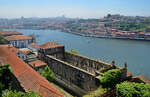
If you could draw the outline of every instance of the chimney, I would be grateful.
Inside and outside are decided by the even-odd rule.
[[[115,65],[115,61],[113,59],[112,64],[113,65]]]
[[[11,48],[11,44],[8,44],[8,49]]]
[[[115,66],[115,61],[113,60],[111,64],[113,69],[117,68]]]
[[[33,65],[34,69],[35,67],[35,62]]]
[[[127,63],[125,61],[124,66],[125,72],[127,72]]]

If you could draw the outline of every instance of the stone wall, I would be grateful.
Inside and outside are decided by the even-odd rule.
[[[58,59],[54,58],[53,56],[47,55],[44,60],[45,60],[45,61],[53,71],[54,72],[56,77],[55,80],[62,84],[66,87],[68,88],[77,94],[81,96],[92,90],[94,90],[98,88],[99,81],[98,80],[95,76],[95,75],[91,73],[79,68],[68,63]]]
[[[102,68],[110,68],[113,66],[111,64],[98,60],[91,59],[83,56],[80,56],[80,55],[67,52],[65,52],[65,61],[75,66],[85,70],[93,74],[95,74],[97,70],[100,70]]]
[[[87,93],[98,88],[100,83],[99,78],[101,78],[101,75],[102,77],[105,71],[115,68],[121,68],[114,65],[115,64],[110,64],[102,61],[100,60],[96,60],[92,59],[82,56],[81,56],[77,54],[73,54],[68,52],[64,52],[64,48],[60,48],[62,49],[53,50],[47,49],[49,50],[45,51],[40,50],[38,54],[39,59],[40,59],[46,62],[51,69],[52,69],[55,74],[55,80],[60,84],[68,89],[69,89],[75,93],[80,96],[82,96]],[[101,71],[102,69],[103,71],[103,72]]]
[[[40,53],[44,55],[51,55],[58,59],[59,59],[63,60],[64,58],[64,47],[56,47],[56,48],[42,49],[39,50],[39,54]]]

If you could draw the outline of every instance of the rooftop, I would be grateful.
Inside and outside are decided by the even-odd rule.
[[[9,41],[16,40],[31,40],[32,38],[32,37],[21,35],[11,35],[13,36],[8,36],[4,38]]]
[[[132,73],[130,72],[126,72],[126,76],[127,78],[131,78],[132,77]]]
[[[37,67],[44,66],[46,65],[46,63],[40,60],[35,60],[28,63],[33,67]]]
[[[0,49],[0,62],[3,64],[10,64],[10,66],[14,75],[15,75],[18,80],[23,88],[24,88],[26,92],[31,91],[29,90],[33,90],[40,94],[43,97],[63,97],[63,95],[50,83],[43,77],[41,76],[35,71],[30,67],[23,61],[19,58],[7,48],[3,46],[1,46]]]
[[[21,53],[25,54],[26,55],[33,54],[30,50],[26,48],[21,48],[23,49],[19,49]]]
[[[9,49],[9,51],[10,51],[16,54],[18,53],[22,53],[26,55],[31,54],[33,53],[28,49],[24,48],[23,49],[19,49],[15,48],[12,44],[6,44],[4,45],[0,45],[0,47],[5,47]]]
[[[16,35],[22,35],[22,33],[14,31],[0,31],[0,34],[4,35],[3,36]]]
[[[35,43],[33,43],[29,44],[29,45],[36,48],[40,48],[40,45],[39,45]]]
[[[145,32],[141,32],[138,34],[145,34]]]
[[[20,52],[20,50],[16,48],[11,44],[6,44],[4,45],[0,45],[0,47],[5,47],[9,49],[9,51],[10,51],[16,54],[16,53]]]
[[[146,83],[150,84],[150,80],[146,78],[146,77],[142,75],[137,75],[139,76],[134,76],[134,78],[138,78],[142,80]]]
[[[40,48],[45,49],[53,48],[60,47],[64,47],[64,45],[56,43],[57,42],[48,42],[40,46]]]

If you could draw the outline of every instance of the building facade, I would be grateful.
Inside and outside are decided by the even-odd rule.
[[[43,57],[44,59],[44,56],[41,55],[51,55],[58,59],[64,60],[64,53],[65,49],[64,51],[64,45],[59,44],[54,42],[50,42],[46,43],[42,45],[40,45],[40,49],[38,53],[40,55],[38,56],[42,58]]]
[[[41,47],[38,53],[39,55],[38,54],[39,59],[43,61],[52,69],[55,74],[55,80],[60,84],[66,88],[70,89],[72,91],[76,94],[81,97],[82,96],[85,94],[98,88],[100,83],[99,82],[99,77],[100,79],[102,75],[103,77],[104,72],[115,68],[122,69],[124,69],[116,66],[115,67],[114,64],[111,64],[107,63],[100,60],[96,60],[81,56],[77,54],[73,54],[68,52],[65,52],[64,46],[61,45],[56,43],[50,42],[49,42],[41,46]],[[99,70],[104,69],[106,70],[102,72]]]
[[[33,41],[32,37],[21,35],[11,35],[13,36],[9,36],[5,37],[5,38],[8,43],[13,45],[14,47],[19,48],[27,48],[30,43],[33,43]]]

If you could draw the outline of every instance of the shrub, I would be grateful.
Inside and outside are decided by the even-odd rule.
[[[121,80],[122,71],[119,69],[114,69],[110,70],[104,73],[105,74],[101,77],[100,82],[103,88],[113,88],[117,85],[116,84],[120,82]]]
[[[43,69],[43,70],[39,72],[39,73],[49,81],[52,82],[54,80],[54,76],[55,76],[52,70],[47,66]]]
[[[26,93],[19,91],[20,92],[10,90],[7,90],[3,91],[2,97],[41,97],[39,94],[33,91],[28,91],[30,92]]]
[[[0,80],[1,78],[0,82],[2,83],[3,87],[3,89],[11,89],[12,88],[13,80],[12,81],[13,74],[12,73],[9,65],[3,65],[1,66],[0,67]]]
[[[3,36],[0,34],[0,44],[6,44],[6,42]]]
[[[125,81],[127,82],[122,82],[122,83],[117,85],[116,87],[117,89],[116,94],[117,96],[126,97],[150,97],[150,85],[148,84],[141,83],[137,83],[133,82],[134,83],[129,82]]]
[[[23,97],[41,97],[39,94],[33,91],[29,91],[28,93],[25,93]]]
[[[78,54],[78,52],[74,49],[70,49],[70,51],[69,52],[73,54]]]
[[[23,92],[18,92],[10,90],[5,90],[4,92],[3,90],[2,97],[23,97],[24,92],[23,94]]]
[[[1,97],[2,92],[3,88],[3,85],[0,81],[0,97]]]
[[[107,92],[101,87],[99,87],[99,88],[93,91],[92,91],[82,97],[103,97],[103,95]]]

